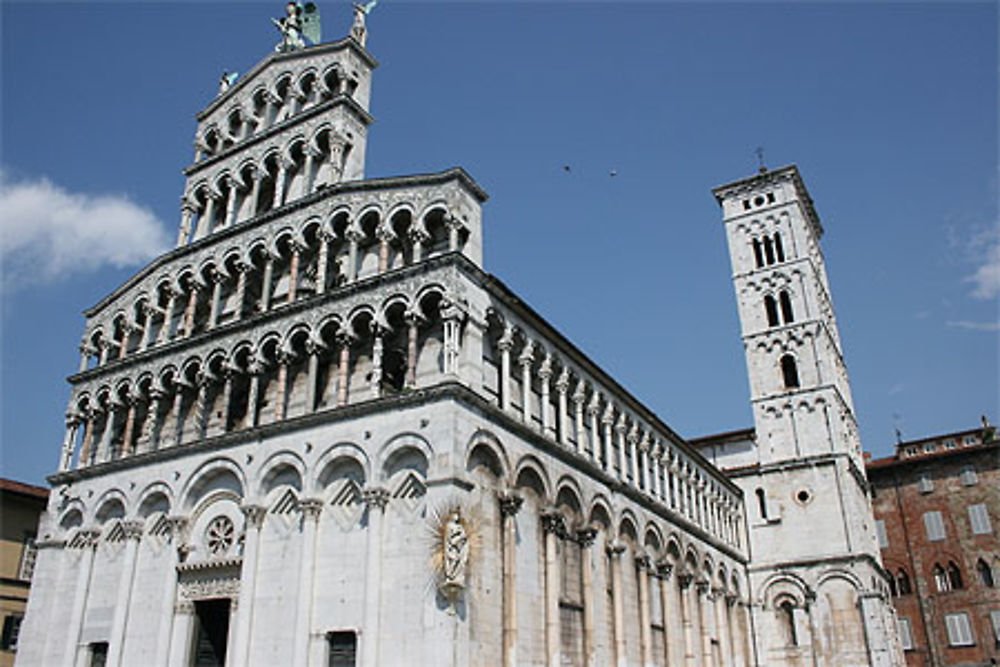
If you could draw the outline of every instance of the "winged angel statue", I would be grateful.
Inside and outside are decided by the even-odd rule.
[[[321,32],[320,13],[318,7],[312,2],[288,2],[286,6],[286,16],[280,19],[271,19],[282,34],[282,39],[275,47],[275,52],[288,52],[305,48],[306,44],[305,39],[315,45],[321,41]]]

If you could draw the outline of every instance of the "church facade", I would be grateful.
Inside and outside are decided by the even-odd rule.
[[[669,665],[702,666],[903,664],[878,551],[848,384],[818,241],[822,229],[795,167],[762,173],[715,190],[727,229],[751,381],[756,430],[690,442],[679,436],[482,266],[484,192],[463,169],[394,178],[364,177],[373,58],[365,49],[364,9],[358,8],[351,37],[305,48],[289,40],[238,81],[223,80],[218,97],[198,115],[195,161],[188,167],[176,248],[153,261],[89,311],[67,415],[67,429],[47,511],[39,528],[37,565],[18,653],[18,665],[275,665]]]

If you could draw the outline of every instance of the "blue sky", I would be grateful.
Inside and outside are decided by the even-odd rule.
[[[997,8],[995,3],[438,3],[383,0],[369,19],[369,49],[381,63],[375,74],[367,172],[371,178],[464,166],[491,195],[484,215],[486,266],[679,432],[688,437],[751,426],[746,374],[720,214],[709,189],[754,172],[756,146],[763,146],[768,166],[798,163],[826,230],[823,244],[865,449],[887,455],[897,426],[909,438],[975,426],[981,413],[1000,420],[997,377],[1000,270],[997,200]],[[0,214],[3,282],[0,330],[0,474],[37,483],[56,466],[69,390],[63,378],[76,370],[84,310],[128,277],[177,230],[183,168],[193,159],[194,114],[212,99],[222,69],[249,70],[278,40],[269,18],[282,15],[282,3],[2,3],[2,171]],[[320,2],[326,40],[346,35],[351,17],[348,3]]]

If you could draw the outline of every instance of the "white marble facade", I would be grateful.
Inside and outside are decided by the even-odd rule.
[[[18,665],[194,665],[583,665],[715,667],[784,664],[893,665],[881,573],[871,536],[871,514],[857,470],[848,382],[835,365],[819,394],[841,419],[812,420],[816,460],[799,467],[778,424],[740,443],[687,443],[482,268],[482,189],[462,170],[390,179],[363,178],[373,57],[350,39],[269,56],[199,113],[195,161],[187,170],[176,249],[158,258],[89,311],[50,505],[41,522],[37,567],[18,653]],[[815,494],[800,509],[788,505],[776,483],[764,484],[782,509],[781,520],[757,515],[756,481],[780,469],[785,483]],[[749,357],[756,412],[767,415],[778,395],[756,402],[773,361],[766,352]],[[814,352],[821,361],[839,349],[834,326]],[[790,647],[781,620],[786,600],[798,634]],[[721,470],[739,459],[757,472],[730,477]],[[803,562],[831,556],[829,572]],[[452,548],[448,577],[441,576],[445,548]],[[740,304],[745,330],[753,308]],[[761,433],[773,438],[762,456]]]

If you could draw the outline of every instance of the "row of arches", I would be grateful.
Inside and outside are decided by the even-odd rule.
[[[257,147],[254,152],[259,156],[247,158],[234,168],[222,165],[210,176],[199,179],[190,185],[182,200],[182,215],[177,244],[181,246],[219,230],[250,219],[341,181],[355,140],[351,132],[338,132],[328,124],[323,124],[308,135],[298,134],[278,146]]]
[[[334,63],[321,71],[317,68],[309,67],[300,72],[283,71],[276,73],[270,82],[262,81],[245,91],[241,89],[239,95],[243,96],[211,114],[202,125],[196,138],[196,162],[218,155],[238,143],[287,120],[302,112],[332,99],[338,95],[352,96],[359,86],[359,76],[356,72],[346,73],[340,63]]]
[[[81,345],[80,372],[174,340],[185,338],[228,324],[266,313],[279,306],[309,299],[362,279],[421,262],[427,258],[463,249],[469,235],[465,226],[442,201],[436,201],[420,209],[402,202],[386,213],[377,207],[368,207],[355,214],[343,207],[327,217],[311,216],[299,224],[283,226],[270,235],[251,238],[207,254],[196,263],[188,263],[150,280],[145,289],[140,288],[130,305],[109,315],[109,322],[94,324]]]
[[[164,359],[159,369],[136,369],[137,375],[78,392],[71,403],[61,468],[82,467],[168,447],[175,447],[226,433],[244,430],[403,391],[436,382],[440,374],[453,371],[458,347],[446,349],[447,332],[461,313],[449,300],[443,287],[428,285],[412,296],[397,294],[377,305],[360,303],[347,313],[331,313],[313,327],[289,321],[283,330],[267,329],[252,339],[238,339],[207,354],[192,356],[177,364]]]
[[[609,391],[559,354],[528,328],[508,318],[504,312],[494,309],[487,314],[487,334],[484,341],[484,391],[494,404],[560,445],[572,450],[618,480],[656,499],[728,544],[738,546],[740,516],[737,496],[695,459],[685,454],[672,438],[633,413]],[[514,373],[511,367],[515,361],[520,368]]]
[[[965,588],[965,584],[960,566],[953,560],[935,561],[929,570],[929,581],[933,582],[935,591],[942,593]],[[905,567],[897,567],[890,577],[890,590],[894,597],[906,596],[915,592],[909,575]],[[976,579],[979,585],[985,588],[995,588],[995,580],[994,569],[985,558],[979,557],[975,564]]]

